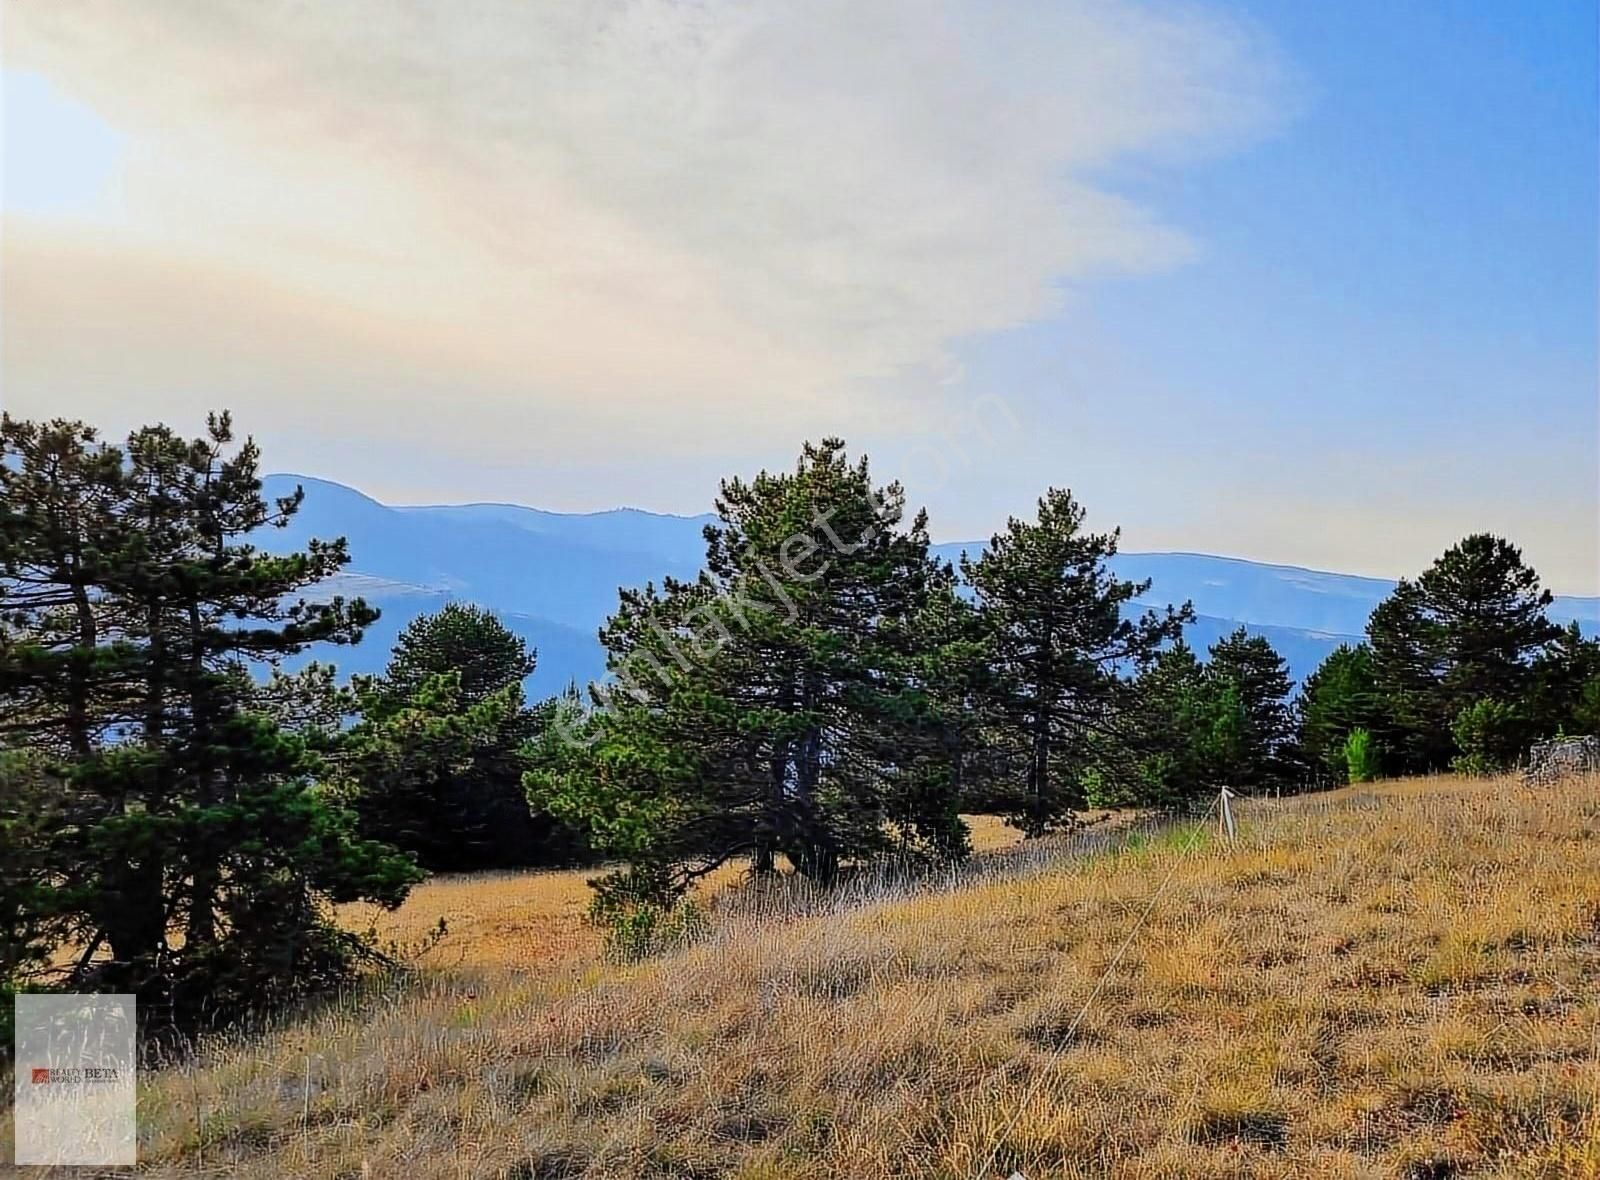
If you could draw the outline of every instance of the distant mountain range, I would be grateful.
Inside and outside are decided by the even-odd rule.
[[[383,612],[359,646],[313,653],[346,673],[381,671],[397,634],[411,619],[456,599],[490,608],[538,651],[538,668],[527,684],[531,700],[557,693],[570,681],[585,683],[604,675],[604,656],[595,631],[616,605],[618,588],[697,574],[704,556],[703,528],[714,517],[665,515],[632,508],[581,514],[558,513],[510,504],[388,506],[340,483],[295,475],[267,476],[267,495],[289,495],[297,484],[305,488],[305,504],[286,529],[266,530],[255,540],[271,552],[300,548],[311,538],[347,537],[353,561],[347,573],[318,589],[320,594],[360,595]],[[1267,638],[1285,658],[1295,679],[1303,679],[1339,643],[1359,639],[1371,609],[1393,589],[1393,581],[1193,553],[1124,553],[1112,562],[1119,577],[1154,583],[1141,603],[1159,607],[1191,600],[1198,617],[1186,637],[1199,650],[1240,626]],[[1600,631],[1600,598],[1560,597],[1550,615],[1561,622],[1577,619],[1588,634]],[[953,561],[964,551],[977,555],[984,542],[937,544],[936,553]]]

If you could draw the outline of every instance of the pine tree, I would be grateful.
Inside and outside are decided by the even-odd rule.
[[[1348,775],[1347,738],[1358,728],[1367,731],[1363,768],[1371,769],[1376,759],[1371,742],[1371,732],[1382,724],[1382,705],[1374,676],[1372,650],[1364,644],[1341,644],[1307,677],[1296,700],[1296,719],[1300,744],[1313,774],[1333,783],[1343,783]]]
[[[1573,620],[1536,660],[1533,669],[1533,686],[1529,709],[1531,724],[1539,737],[1600,733],[1600,640],[1584,638],[1577,622]]]
[[[1130,712],[1136,744],[1135,772],[1130,781],[1096,776],[1088,801],[1094,807],[1152,806],[1175,809],[1211,795],[1221,783],[1219,767],[1215,765],[1211,745],[1217,710],[1214,688],[1192,648],[1181,637],[1154,656],[1138,675]]]
[[[1094,766],[1098,780],[1131,774],[1131,737],[1121,719],[1132,696],[1131,676],[1165,644],[1177,638],[1192,614],[1187,604],[1180,610],[1129,616],[1131,605],[1150,585],[1116,579],[1106,564],[1117,551],[1119,532],[1094,534],[1083,532],[1084,510],[1066,490],[1051,489],[1039,502],[1036,522],[1011,519],[976,561],[962,560],[962,573],[973,590],[985,622],[989,654],[1000,684],[994,700],[1002,721],[1000,735],[1019,772],[1019,790],[1007,807],[1012,820],[1029,833],[1044,832],[1086,805],[1085,772]]]
[[[262,498],[255,444],[235,445],[227,415],[211,419],[205,437],[186,441],[163,426],[137,430],[124,448],[105,447],[81,424],[7,424],[0,599],[8,623],[0,660],[0,690],[36,720],[17,743],[54,762],[79,807],[80,822],[51,843],[63,879],[70,873],[84,952],[71,985],[132,989],[180,1014],[203,999],[216,1010],[268,1002],[323,983],[346,967],[352,946],[322,915],[324,903],[361,897],[397,905],[415,870],[393,850],[355,837],[352,818],[313,786],[320,767],[317,752],[263,709],[248,667],[297,652],[316,641],[354,642],[375,613],[359,602],[306,603],[296,593],[338,571],[348,559],[342,542],[312,542],[304,552],[277,557],[261,554],[245,538],[256,529],[284,522],[299,505],[299,493],[270,505]],[[61,472],[93,472],[93,478],[65,480]]]
[[[1210,647],[1206,671],[1208,678],[1236,690],[1239,734],[1236,761],[1226,769],[1227,783],[1249,792],[1279,788],[1291,783],[1295,767],[1293,726],[1288,701],[1291,683],[1285,662],[1264,637],[1251,636],[1242,626]]]
[[[1511,768],[1525,743],[1527,720],[1518,706],[1490,698],[1481,698],[1459,712],[1452,726],[1452,735],[1460,752],[1452,761],[1452,769],[1460,773],[1477,775],[1502,772]]]
[[[509,685],[471,702],[463,699],[458,672],[443,672],[416,683],[409,695],[402,698],[381,681],[364,684],[358,689],[360,718],[339,748],[340,776],[349,783],[364,834],[412,853],[420,866],[433,871],[464,871],[511,866],[532,852],[533,835],[521,787],[522,703],[520,684]]]
[[[960,593],[953,570],[943,564],[935,569],[924,606],[907,621],[900,644],[907,657],[903,667],[919,708],[918,725],[907,734],[921,742],[912,769],[923,785],[923,795],[913,801],[913,810],[949,819],[944,836],[950,856],[965,855],[969,832],[956,813],[994,813],[1005,804],[1008,766],[992,738],[1000,719],[994,707],[996,685],[983,618],[971,600]]]
[[[1418,583],[1402,579],[1393,593],[1373,610],[1367,628],[1374,682],[1382,704],[1382,717],[1372,731],[1391,769],[1400,773],[1419,773],[1444,767],[1455,749],[1448,730],[1452,719],[1439,686],[1444,672],[1436,624],[1427,615],[1423,593]]]
[[[1376,608],[1367,626],[1375,677],[1389,717],[1381,741],[1399,760],[1398,770],[1423,771],[1445,767],[1457,748],[1451,730],[1462,711],[1485,699],[1508,704],[1527,699],[1534,688],[1534,662],[1561,634],[1545,613],[1553,598],[1513,544],[1487,534],[1474,534],[1451,547],[1415,582],[1402,580],[1393,595]]]
[[[1545,613],[1553,600],[1550,591],[1541,588],[1538,574],[1524,563],[1520,550],[1504,539],[1475,533],[1448,550],[1418,579],[1427,614],[1434,627],[1445,669],[1441,686],[1453,710],[1484,698],[1512,701],[1524,697],[1531,685],[1531,662],[1561,634]]]
[[[470,705],[511,685],[520,685],[537,668],[537,655],[492,612],[474,604],[450,602],[436,613],[420,615],[409,622],[399,635],[383,678],[386,688],[402,701],[412,695],[431,677],[447,673],[457,674],[460,700]]]
[[[4,580],[0,632],[0,690],[8,705],[0,721],[0,740],[86,758],[107,730],[129,717],[140,664],[135,653],[115,638],[117,621],[100,591],[123,560],[127,537],[118,515],[127,490],[120,452],[101,445],[96,431],[84,424],[59,420],[39,424],[0,414],[0,574]]]
[[[671,898],[697,877],[736,856],[749,855],[757,873],[772,872],[780,855],[813,880],[832,881],[844,863],[889,855],[952,856],[955,791],[931,789],[926,769],[934,691],[919,678],[913,621],[926,609],[940,571],[929,558],[925,517],[905,519],[903,490],[873,485],[867,460],[848,461],[841,441],[807,444],[794,471],[725,481],[716,502],[718,522],[706,528],[707,569],[698,580],[626,592],[602,632],[616,686],[584,730],[582,743],[556,743],[529,782],[539,804],[592,830],[602,848],[632,864],[631,889]]]
[[[189,441],[160,425],[134,432],[127,447],[129,498],[122,512],[136,539],[128,561],[112,572],[107,596],[125,608],[128,635],[145,650],[140,741],[161,785],[144,814],[181,813],[187,829],[172,872],[186,880],[189,894],[168,909],[183,913],[186,955],[192,960],[218,940],[223,881],[265,866],[238,864],[236,820],[241,800],[291,804],[277,797],[278,781],[301,777],[309,768],[295,743],[281,743],[275,728],[258,724],[248,662],[278,660],[315,642],[354,643],[377,613],[358,600],[309,603],[293,595],[335,573],[349,561],[343,541],[311,543],[307,551],[278,557],[259,552],[245,538],[262,528],[284,525],[301,504],[302,491],[269,504],[261,494],[258,448],[249,439],[235,449],[231,421],[226,414],[210,418],[206,437]],[[155,853],[141,859],[151,898],[163,869]]]
[[[529,767],[523,748],[537,734],[538,714],[525,706],[523,682],[536,667],[536,655],[490,611],[475,605],[451,603],[436,613],[416,617],[402,630],[385,673],[360,687],[360,721],[350,734],[344,761],[365,832],[413,853],[423,867],[439,872],[571,863],[589,855],[580,835],[548,815],[531,811],[521,779]]]
[[[1359,726],[1350,730],[1345,738],[1343,747],[1344,781],[1355,784],[1372,781],[1378,777],[1381,769],[1370,731]]]

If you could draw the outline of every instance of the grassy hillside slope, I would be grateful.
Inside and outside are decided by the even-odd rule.
[[[482,955],[408,992],[322,1016],[243,1046],[215,1048],[197,1068],[156,1076],[143,1095],[146,1158],[155,1174],[453,1177],[1006,1177],[1016,1168],[1029,1177],[1569,1177],[1600,1175],[1600,780],[1532,792],[1517,783],[1440,778],[1242,807],[1239,842],[1224,845],[1208,827],[1128,840],[1115,850],[822,913],[800,907],[754,919],[727,905],[707,940],[677,955],[628,968],[603,964],[591,938],[557,939],[544,959]],[[551,874],[551,911],[577,912],[577,877]],[[533,905],[504,910],[541,938]],[[469,946],[491,935],[488,904]]]

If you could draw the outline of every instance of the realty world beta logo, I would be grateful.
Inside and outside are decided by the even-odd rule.
[[[56,993],[15,995],[14,1162],[19,1165],[134,1166],[137,1162],[136,1102],[137,1022],[133,995],[81,995]]]
[[[31,1072],[31,1083],[35,1085],[46,1084],[115,1084],[121,1079],[121,1071],[114,1067],[32,1067]]]

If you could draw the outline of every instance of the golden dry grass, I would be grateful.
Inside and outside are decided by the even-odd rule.
[[[585,938],[545,958],[485,951],[472,966],[434,972],[422,985],[326,1013],[244,1044],[212,1046],[196,1066],[150,1077],[140,1095],[144,1160],[153,1175],[376,1177],[964,1177],[994,1175],[1148,1178],[1319,1177],[1600,1177],[1600,778],[1530,792],[1514,782],[1442,778],[1243,807],[1237,844],[1186,831],[1031,871],[779,919],[724,916],[700,945],[635,967],[605,966]],[[484,946],[498,946],[497,922],[524,920],[512,878],[477,886],[502,897],[484,902],[469,882],[438,882],[418,894],[472,915]],[[549,875],[546,886],[582,906],[577,875]]]
[[[997,817],[980,815],[964,817],[968,827],[973,851],[980,854],[1001,851],[1015,846],[1021,839],[1021,833]]]
[[[598,933],[583,921],[591,894],[586,882],[599,870],[514,872],[434,877],[414,888],[404,904],[392,913],[375,906],[353,905],[340,907],[340,923],[355,931],[373,930],[381,944],[396,946],[402,953],[429,945],[422,955],[405,955],[431,968],[520,969],[543,968],[576,955],[596,955],[602,943]],[[970,816],[966,818],[974,851],[981,855],[1005,851],[1021,842],[1021,833],[994,816]],[[702,881],[699,894],[709,899],[740,883],[745,874],[744,864],[728,864]],[[446,922],[447,937],[430,945],[429,937],[442,918]],[[1106,813],[1096,813],[1091,820],[1103,820]]]
[[[340,907],[339,921],[355,931],[373,930],[381,944],[395,946],[403,957],[431,968],[524,971],[578,955],[593,955],[601,943],[597,932],[583,921],[591,893],[586,883],[592,871],[575,870],[555,872],[518,872],[434,877],[415,887],[403,905],[394,912],[359,904]],[[442,918],[446,925],[446,936],[430,944],[430,936]]]

